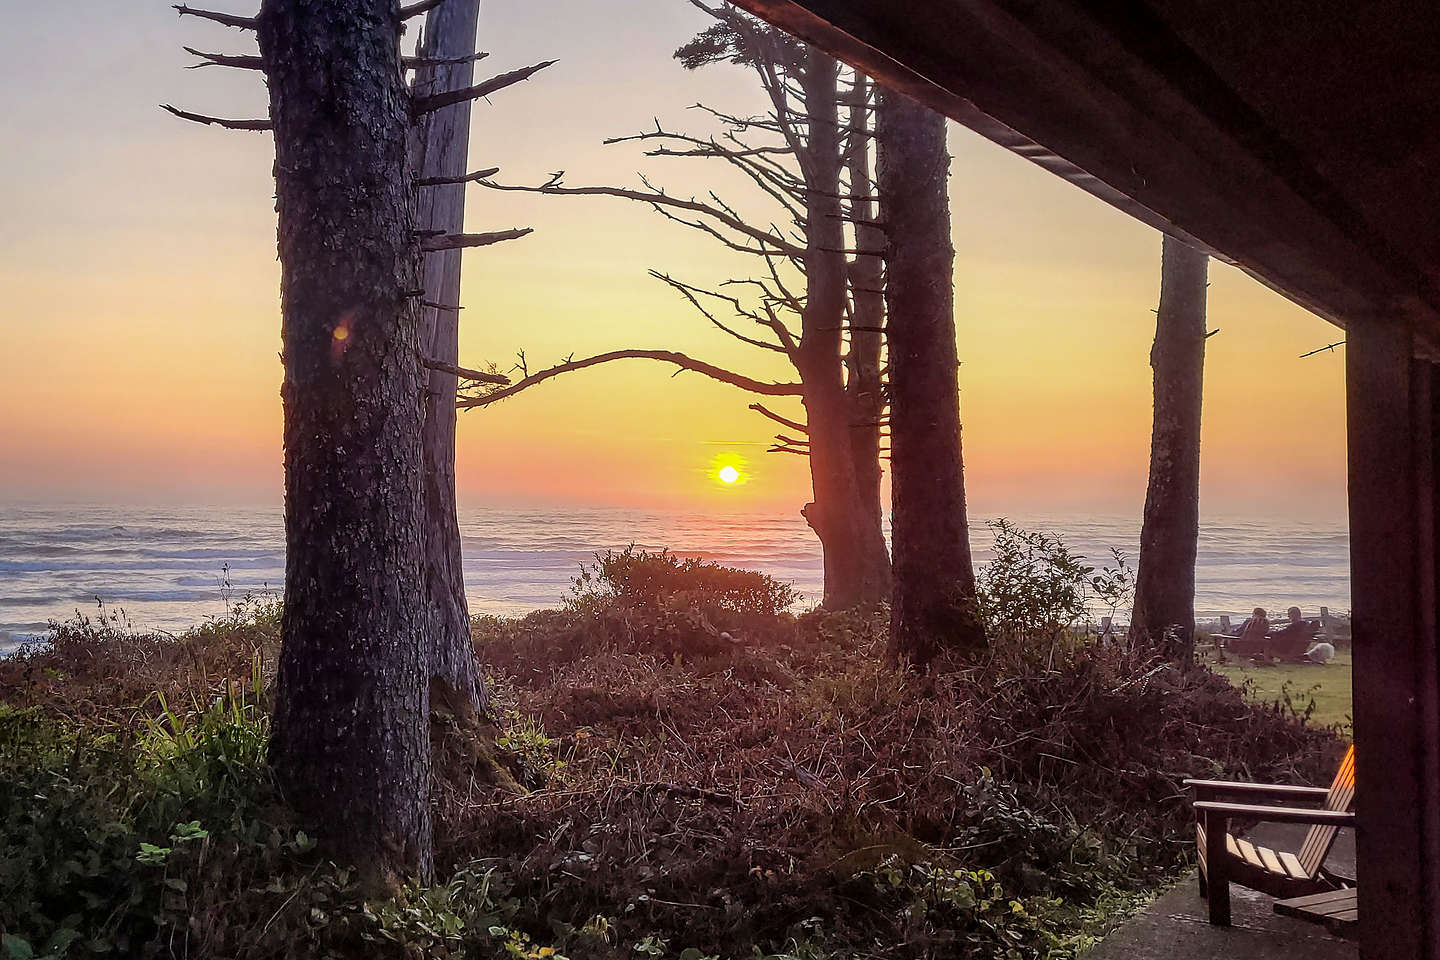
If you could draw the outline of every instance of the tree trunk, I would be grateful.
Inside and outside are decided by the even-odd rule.
[[[978,610],[966,511],[958,388],[958,364],[953,302],[953,260],[947,187],[949,164],[944,117],[903,95],[881,90],[877,122],[878,172],[881,212],[889,239],[886,265],[891,409],[892,523],[893,569],[891,655],[922,667],[945,648],[974,654],[987,643]]]
[[[883,531],[881,495],[881,421],[885,406],[881,369],[882,331],[885,321],[883,251],[886,241],[884,230],[878,224],[870,164],[869,81],[857,71],[849,110],[847,163],[851,199],[848,217],[854,225],[855,248],[860,251],[874,251],[874,255],[859,253],[849,264],[852,315],[846,391],[851,403],[851,447],[860,499],[875,526]]]
[[[842,330],[845,324],[846,262],[840,178],[843,163],[838,124],[837,61],[817,49],[809,47],[801,79],[809,118],[807,150],[801,160],[806,186],[807,245],[804,261],[808,288],[802,318],[802,340],[797,365],[804,383],[814,498],[802,511],[822,543],[825,583],[824,605],[833,610],[879,603],[889,592],[889,566],[882,531],[870,520],[860,497],[851,450],[849,402],[846,396],[841,359]]]
[[[456,375],[429,369],[423,434],[424,584],[432,618],[430,660],[433,696],[445,699],[451,712],[483,714],[487,705],[486,691],[476,663],[465,591],[456,498]],[[412,132],[412,169],[419,178],[457,177],[466,173],[472,105],[468,100],[428,113]],[[418,55],[425,58],[463,58],[475,53],[480,0],[447,0],[428,15]],[[463,233],[466,184],[454,183],[417,188],[416,219],[419,230]],[[419,339],[425,357],[458,366],[459,311],[422,306]],[[422,277],[426,300],[439,304],[459,306],[462,250],[433,251],[424,255]],[[462,63],[419,67],[412,87],[419,96],[468,87],[474,82],[473,60]]]
[[[1200,437],[1205,339],[1208,256],[1168,236],[1163,239],[1161,290],[1155,340],[1152,349],[1154,404],[1150,466],[1130,631],[1131,638],[1152,643],[1169,658],[1188,665],[1193,651],[1195,575],[1199,528]]]
[[[399,875],[428,877],[431,871],[430,763],[424,593],[421,589],[422,498],[421,491],[422,372],[418,347],[419,246],[410,212],[411,172],[407,156],[408,98],[400,68],[396,0],[264,0],[257,27],[273,119],[281,283],[286,513],[286,566],[282,639],[270,760],[285,795],[319,829],[336,856],[356,863],[370,886],[391,887]]]

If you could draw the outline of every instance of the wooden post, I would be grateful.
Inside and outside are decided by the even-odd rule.
[[[1329,612],[1327,606],[1321,606],[1319,616],[1321,628],[1321,636],[1327,639],[1329,638]]]
[[[1220,615],[1221,632],[1226,635],[1229,635],[1231,631],[1231,624],[1228,615]]]
[[[1362,960],[1440,960],[1440,919],[1435,902],[1440,893],[1440,728],[1434,723],[1437,673],[1435,562],[1435,426],[1432,365],[1414,360],[1411,335],[1401,324],[1370,318],[1352,323],[1347,330],[1347,409],[1354,655],[1354,716],[1357,751],[1357,859]]]

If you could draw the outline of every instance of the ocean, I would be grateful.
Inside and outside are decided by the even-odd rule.
[[[277,591],[283,581],[284,543],[280,508],[0,505],[0,652],[46,632],[49,622],[95,612],[98,604],[124,611],[135,627],[178,630],[224,612],[226,598]],[[559,603],[582,566],[598,552],[636,545],[763,571],[794,585],[810,603],[818,602],[822,578],[819,545],[798,514],[707,514],[613,509],[529,510],[472,508],[461,512],[465,572],[471,612],[514,616]],[[1295,603],[1312,617],[1322,604],[1337,612],[1349,609],[1348,535],[1342,518],[1333,524],[1213,518],[1202,526],[1197,569],[1197,616],[1237,615],[1258,605],[1279,611]],[[1140,518],[1082,515],[1010,516],[1020,526],[1059,535],[1070,548],[1100,565],[1108,563],[1112,546],[1135,558]],[[972,532],[977,564],[990,559],[990,531],[977,521]]]

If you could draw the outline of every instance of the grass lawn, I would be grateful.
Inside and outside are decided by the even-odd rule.
[[[1313,700],[1312,722],[1321,725],[1341,724],[1347,736],[1352,725],[1352,656],[1349,649],[1338,650],[1336,659],[1325,665],[1291,664],[1267,667],[1237,660],[1230,655],[1223,664],[1215,662],[1215,652],[1212,648],[1202,651],[1205,661],[1237,686],[1249,685],[1245,688],[1250,697],[1259,702],[1283,701],[1287,693],[1294,708],[1303,713]]]

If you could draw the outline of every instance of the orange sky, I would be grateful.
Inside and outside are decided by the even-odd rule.
[[[180,44],[242,52],[252,43],[232,30],[178,18],[160,2],[89,0],[20,12],[0,41],[0,78],[13,93],[0,175],[20,188],[7,199],[0,262],[0,499],[279,501],[279,333],[270,147],[266,134],[226,133],[173,121],[156,108],[161,101],[229,116],[256,115],[264,99],[257,76],[213,69],[187,72]],[[1143,499],[1150,416],[1148,352],[1158,291],[1158,234],[958,127],[951,131],[957,318],[971,507],[986,515],[1047,508],[1137,512]],[[734,389],[640,360],[562,377],[494,408],[461,415],[459,469],[464,502],[617,504],[629,506],[798,508],[808,489],[800,458],[762,453],[771,432]],[[533,370],[564,357],[626,346],[673,348],[765,378],[790,379],[781,361],[727,339],[645,272],[652,266],[701,285],[729,278],[744,262],[634,203],[471,192],[468,214],[472,229],[534,225],[532,237],[465,255],[462,363],[505,362],[523,348]],[[473,166],[501,165],[503,179],[534,184],[563,168],[567,184],[635,183],[638,169],[685,195],[711,185],[697,161],[646,159],[631,145],[601,147],[600,140],[663,122],[672,129],[702,126],[688,105],[700,100],[739,113],[759,107],[747,74],[729,67],[686,74],[667,56],[700,22],[684,0],[496,0],[485,5],[481,44],[493,72],[558,56],[558,65],[476,107]],[[1344,516],[1343,352],[1299,360],[1298,355],[1344,335],[1230,267],[1213,266],[1206,385],[1202,508],[1206,513]],[[745,460],[748,483],[722,488],[709,473],[722,453]],[[744,187],[719,177],[728,198],[743,199]],[[51,38],[64,35],[68,54],[56,59]]]

